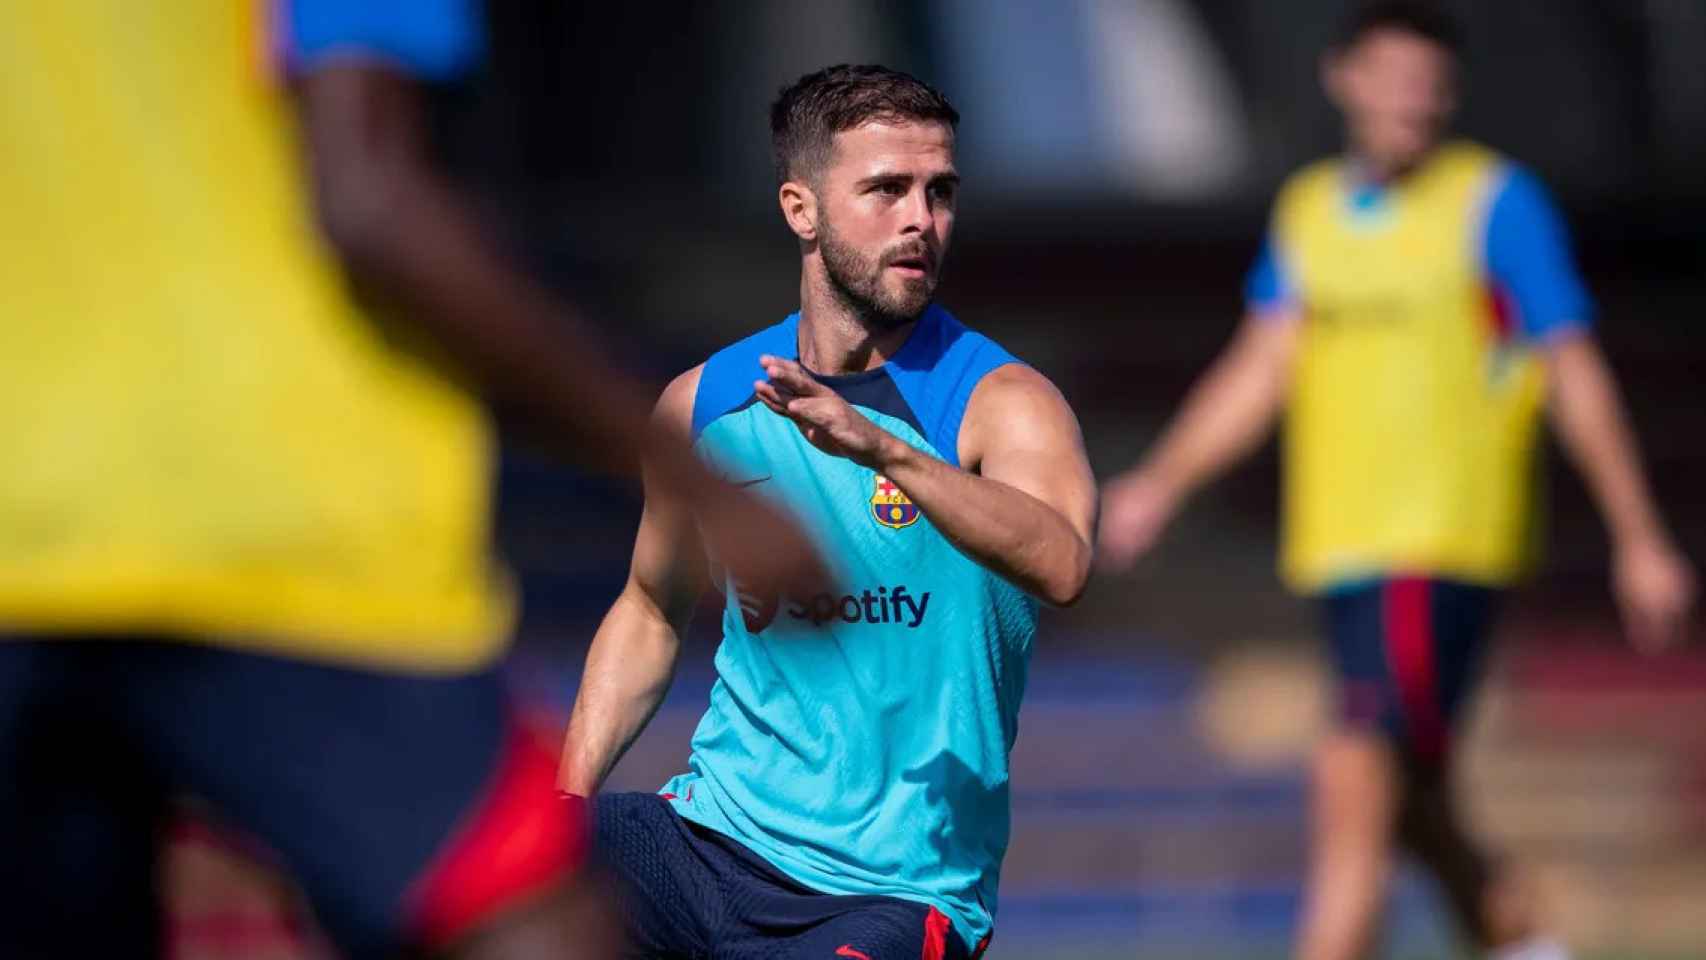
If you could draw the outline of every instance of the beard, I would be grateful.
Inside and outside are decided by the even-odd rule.
[[[922,242],[897,244],[873,258],[842,239],[827,221],[822,221],[820,242],[823,260],[831,291],[867,329],[877,332],[894,329],[917,320],[932,300],[939,276],[936,255]],[[887,266],[897,260],[921,256],[930,266],[924,278],[906,278],[896,290],[884,282]]]

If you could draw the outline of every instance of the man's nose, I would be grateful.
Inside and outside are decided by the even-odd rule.
[[[902,233],[927,233],[933,225],[935,209],[927,190],[921,188],[909,192],[903,206],[903,216]]]

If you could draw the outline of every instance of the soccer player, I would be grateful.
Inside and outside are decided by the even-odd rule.
[[[800,312],[722,350],[671,383],[656,408],[659,419],[691,430],[695,450],[728,477],[783,502],[829,550],[838,589],[809,595],[765,593],[721,575],[726,601],[710,704],[693,738],[688,770],[653,794],[609,794],[596,799],[596,840],[621,883],[627,932],[638,955],[897,959],[975,957],[992,932],[999,866],[1008,840],[1008,765],[1039,601],[1063,606],[1078,598],[1088,575],[1096,494],[1074,415],[1049,381],[931,302],[956,218],[955,110],[940,93],[910,76],[877,66],[838,66],[805,76],[783,91],[770,112],[781,214],[801,245]],[[704,581],[705,559],[678,494],[649,489],[628,583],[596,633],[566,737],[559,783],[568,794],[590,797],[657,708],[669,684],[686,621]]]
[[[1571,261],[1562,220],[1534,175],[1483,146],[1440,138],[1454,105],[1458,29],[1430,7],[1380,2],[1357,12],[1324,62],[1325,89],[1346,120],[1348,153],[1303,169],[1285,185],[1275,205],[1270,234],[1248,282],[1248,317],[1144,462],[1107,485],[1100,549],[1107,563],[1124,567],[1149,548],[1189,494],[1255,447],[1285,409],[1283,574],[1295,589],[1319,599],[1342,694],[1341,724],[1319,749],[1313,772],[1313,836],[1307,907],[1296,955],[1308,960],[1344,960],[1365,955],[1373,942],[1396,840],[1418,855],[1442,882],[1468,934],[1506,957],[1556,958],[1558,947],[1538,945],[1533,917],[1511,882],[1471,845],[1451,812],[1452,727],[1476,681],[1500,596],[1529,566],[1533,505],[1531,481],[1539,413],[1547,406],[1558,436],[1596,497],[1614,543],[1613,586],[1636,644],[1649,649],[1678,634],[1694,592],[1693,575],[1660,522],[1609,370],[1591,333],[1591,305]]]
[[[425,140],[421,86],[465,70],[481,40],[470,0],[304,0],[268,5],[223,0],[5,0],[0,6],[0,203],[8,220],[0,248],[0,736],[0,956],[149,956],[163,940],[153,891],[157,835],[169,797],[188,792],[268,848],[301,884],[325,932],[346,957],[390,956],[403,947],[456,950],[475,956],[577,956],[564,894],[580,843],[551,790],[556,755],[513,723],[496,667],[512,623],[513,593],[488,556],[491,435],[481,396],[524,414],[559,453],[629,473],[648,438],[645,393],[615,376],[563,306],[507,266],[475,229],[466,201],[435,171]],[[813,567],[812,554],[775,509],[730,489],[705,524],[726,560],[763,582]],[[714,482],[692,459],[658,447],[653,475],[667,486]]]

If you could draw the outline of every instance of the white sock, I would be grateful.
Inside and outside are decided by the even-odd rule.
[[[1488,960],[1572,960],[1571,954],[1561,942],[1546,937],[1533,937],[1527,940],[1499,948],[1489,953]]]

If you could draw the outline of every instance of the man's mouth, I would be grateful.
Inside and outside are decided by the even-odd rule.
[[[888,267],[901,272],[903,276],[921,278],[929,277],[931,269],[929,257],[922,255],[896,257],[888,262]]]

